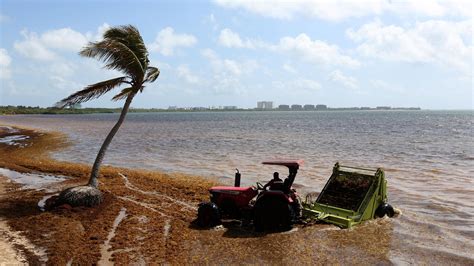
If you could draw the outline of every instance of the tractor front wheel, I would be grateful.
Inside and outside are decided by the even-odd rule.
[[[215,226],[219,224],[220,224],[220,215],[218,206],[214,203],[210,202],[205,202],[207,203],[203,203],[199,204],[198,213],[197,223],[200,227],[207,228]]]

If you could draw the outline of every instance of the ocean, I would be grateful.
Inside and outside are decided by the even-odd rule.
[[[243,185],[251,185],[271,179],[274,170],[286,175],[286,168],[261,165],[261,161],[274,158],[294,158],[306,160],[299,172],[294,187],[302,194],[321,191],[330,174],[335,162],[345,165],[384,169],[387,177],[389,203],[402,211],[402,216],[392,219],[394,233],[391,243],[393,262],[410,263],[417,254],[444,254],[474,260],[474,156],[473,111],[377,111],[249,112],[216,112],[130,113],[114,139],[106,155],[104,163],[117,166],[171,172],[180,172],[216,178],[226,184],[232,185],[234,172],[237,167],[242,174]],[[28,115],[0,116],[0,124],[10,124],[66,133],[72,145],[52,155],[54,159],[91,164],[106,135],[118,118],[118,114],[90,114],[86,115]]]

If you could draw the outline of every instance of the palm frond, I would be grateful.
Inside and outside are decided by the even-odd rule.
[[[145,80],[143,81],[147,82],[151,82],[150,83],[155,81],[158,77],[160,73],[160,70],[158,68],[154,67],[148,67],[146,73]]]
[[[132,87],[130,87],[123,89],[123,90],[112,98],[113,101],[116,101],[124,99],[131,93],[136,93]]]
[[[104,81],[94,84],[87,86],[85,89],[78,91],[56,103],[55,106],[59,108],[63,108],[66,106],[84,102],[88,101],[92,99],[97,98],[111,90],[116,87],[124,83],[128,83],[127,81],[127,77],[120,77]]]
[[[148,52],[143,40],[137,28],[131,25],[122,26],[116,27],[110,29],[104,33],[104,40],[111,40],[118,41],[122,43],[131,49],[139,59],[143,69],[146,69],[148,65]]]
[[[80,51],[80,55],[87,57],[95,58],[106,63],[105,68],[118,70],[123,72],[135,78],[143,76],[145,72],[140,61],[130,48],[124,44],[120,42],[111,40],[105,40],[103,41],[90,43]]]

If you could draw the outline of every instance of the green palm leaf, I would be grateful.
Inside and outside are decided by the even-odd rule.
[[[104,40],[111,40],[118,41],[130,48],[137,57],[142,65],[143,69],[146,69],[148,65],[148,52],[141,36],[139,33],[138,29],[131,25],[125,25],[127,26],[122,26],[109,29],[108,31],[104,33]]]
[[[123,89],[121,92],[113,97],[112,100],[115,101],[121,100],[127,98],[130,93],[136,93],[136,91],[134,91],[132,87],[130,87]]]
[[[123,72],[128,75],[129,75],[136,79],[144,75],[144,70],[138,58],[129,47],[122,43],[117,41],[109,40],[110,41],[105,40],[103,41],[94,43],[90,43],[79,53],[83,56],[95,58],[106,63],[105,68],[111,69],[115,69]]]
[[[158,77],[160,73],[160,70],[158,68],[154,67],[148,67],[146,72],[145,81],[146,82],[154,82]]]
[[[116,87],[122,84],[127,83],[127,77],[119,77],[87,86],[86,88],[75,93],[63,99],[55,104],[56,107],[62,108],[79,103],[85,102],[95,98],[97,98],[111,90]]]

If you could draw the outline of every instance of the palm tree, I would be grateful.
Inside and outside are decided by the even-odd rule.
[[[62,108],[91,100],[99,97],[115,88],[125,85],[127,87],[123,89],[111,99],[115,101],[125,99],[125,102],[118,120],[105,139],[98,153],[92,168],[89,181],[87,185],[69,188],[61,192],[59,196],[60,205],[66,203],[72,206],[93,206],[102,203],[102,194],[98,188],[98,178],[100,167],[107,149],[124,120],[134,96],[138,93],[143,91],[145,83],[150,83],[155,81],[158,77],[160,73],[159,69],[155,67],[149,66],[148,52],[137,28],[131,25],[113,27],[104,32],[102,41],[95,42],[91,42],[78,53],[82,56],[94,58],[105,63],[105,68],[118,70],[124,74],[123,76],[100,82],[88,86],[82,90],[78,91],[56,103],[57,107]]]

